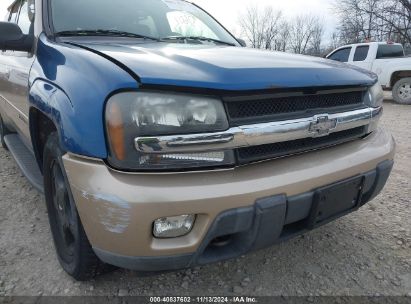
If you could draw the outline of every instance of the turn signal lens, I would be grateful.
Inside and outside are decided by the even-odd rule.
[[[115,155],[118,160],[124,160],[126,155],[125,151],[123,122],[121,109],[117,103],[109,103],[107,110],[107,129],[110,141],[111,148]]]
[[[378,83],[375,84],[375,85],[371,87],[367,93],[365,98],[365,102],[368,106],[375,107],[375,108],[380,107],[383,105],[384,95],[381,85]]]

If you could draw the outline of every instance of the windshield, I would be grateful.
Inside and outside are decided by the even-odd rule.
[[[129,33],[138,36],[160,39],[182,37],[202,37],[202,41],[212,42],[221,41],[231,44],[238,45],[237,40],[209,15],[194,5],[182,0],[80,0],[51,0],[52,19],[54,30],[56,34],[65,32],[67,34],[78,32],[83,34],[92,35],[93,30],[99,35],[122,33]],[[169,41],[180,41],[180,39],[172,39]],[[210,40],[203,39],[208,37]]]

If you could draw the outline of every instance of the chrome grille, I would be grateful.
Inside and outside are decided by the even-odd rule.
[[[361,87],[352,89],[320,91],[316,94],[290,93],[265,94],[249,96],[233,95],[223,97],[231,128],[225,131],[205,133],[168,135],[149,137],[135,137],[135,148],[139,153],[154,154],[185,153],[194,153],[214,151],[234,151],[236,164],[241,165],[298,154],[329,147],[363,138],[376,129],[377,123],[382,113],[382,107],[374,108],[367,106],[364,102],[364,97],[367,89]]]

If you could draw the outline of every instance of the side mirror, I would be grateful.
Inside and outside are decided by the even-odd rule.
[[[33,46],[33,40],[34,40],[32,35],[24,35],[18,25],[14,23],[6,22],[0,22],[0,50],[6,51],[7,50],[15,51],[30,52]]]
[[[243,39],[237,38],[237,40],[242,47],[247,47],[247,44],[246,43]]]

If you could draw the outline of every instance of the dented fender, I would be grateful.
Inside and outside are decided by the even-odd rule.
[[[139,86],[138,82],[127,72],[111,61],[97,54],[69,44],[57,43],[48,39],[45,34],[41,34],[38,40],[37,55],[31,70],[29,80],[29,100],[31,112],[36,108],[53,121],[59,133],[62,147],[65,151],[81,155],[103,159],[107,157],[107,149],[105,137],[104,111],[107,98],[117,91],[125,89],[137,90]]]

